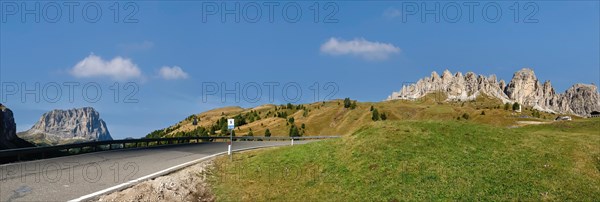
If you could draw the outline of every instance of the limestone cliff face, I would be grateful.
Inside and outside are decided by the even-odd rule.
[[[93,141],[112,140],[105,122],[100,117],[99,113],[93,108],[89,107],[66,110],[54,110],[43,114],[39,120],[30,130],[26,131],[19,135],[27,139],[26,137],[30,137],[36,135],[41,135],[55,139],[66,140],[72,139],[86,141]]]
[[[16,124],[13,116],[13,112],[8,108],[0,104],[0,150],[5,149],[12,149],[26,147],[33,147],[34,145],[16,136]]]
[[[449,100],[472,100],[482,93],[499,99],[506,103],[511,102],[517,102],[543,111],[559,113],[573,114],[581,116],[587,116],[594,111],[600,111],[600,97],[596,86],[592,85],[580,84],[575,85],[568,90],[563,94],[557,94],[552,86],[551,81],[545,81],[542,85],[532,69],[524,68],[514,74],[512,80],[507,84],[503,79],[498,82],[495,74],[487,77],[469,72],[463,76],[460,72],[453,75],[447,69],[441,77],[435,72],[430,76],[420,80],[414,84],[407,86],[403,86],[401,91],[392,93],[387,100],[400,99],[416,99],[424,96],[429,93],[438,92],[442,92],[447,94]]]
[[[565,93],[559,96],[558,99],[556,108],[553,108],[554,110],[563,112],[564,111],[579,115],[588,115],[592,112],[596,111],[600,111],[600,95],[596,86],[592,85],[582,84],[576,84],[565,92]],[[551,105],[547,107],[555,107]]]
[[[401,91],[392,93],[392,95],[388,97],[388,100],[399,99],[417,99],[434,92],[445,92],[450,100],[472,100],[482,93],[500,98],[505,101],[509,101],[508,97],[503,92],[504,81],[498,82],[495,75],[487,77],[470,72],[466,73],[463,77],[463,74],[459,72],[454,75],[446,69],[441,77],[435,72],[432,73],[431,77],[424,78],[413,84],[403,87]]]
[[[505,91],[506,95],[511,99],[519,103],[526,105],[533,105],[537,104],[543,93],[543,88],[541,88],[540,84],[534,73],[532,69],[522,69],[514,74],[513,78],[506,88]]]

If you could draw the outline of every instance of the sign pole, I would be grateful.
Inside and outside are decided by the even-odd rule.
[[[230,157],[231,162],[232,160],[232,153],[233,135],[233,131],[235,128],[235,120],[233,119],[229,119],[227,120],[228,124],[228,128],[230,133],[230,140],[228,146],[228,154]]]
[[[231,161],[232,159],[232,146],[233,142],[232,133],[233,130],[229,130],[230,132],[230,139],[228,147],[228,151],[230,158]]]

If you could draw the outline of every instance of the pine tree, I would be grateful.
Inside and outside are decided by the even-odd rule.
[[[215,135],[216,133],[216,128],[213,126],[215,125],[211,126],[209,131],[209,135]]]
[[[382,112],[380,116],[381,120],[386,120],[387,118],[387,116],[384,111],[383,114]]]
[[[204,128],[205,127],[201,127],[197,129],[198,131],[198,136],[203,137],[209,136],[209,131]]]
[[[298,129],[295,125],[292,125],[290,128],[289,132],[289,136],[292,137],[299,137],[300,135],[300,133]]]
[[[228,131],[227,125],[222,125],[221,127],[220,134],[223,135],[227,134],[227,129]]]
[[[343,102],[344,102],[344,108],[350,108],[352,104],[352,100],[351,102],[350,98],[345,98]]]
[[[381,118],[380,117],[379,113],[377,109],[374,109],[372,112],[372,119],[373,121],[377,121]]]
[[[520,104],[516,102],[515,102],[512,107],[513,110],[515,111],[519,109],[520,108]]]
[[[266,137],[270,137],[271,135],[271,133],[269,129],[267,128],[264,135]]]

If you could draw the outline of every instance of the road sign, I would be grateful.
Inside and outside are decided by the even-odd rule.
[[[227,119],[228,125],[228,129],[234,129],[235,125],[234,119]]]

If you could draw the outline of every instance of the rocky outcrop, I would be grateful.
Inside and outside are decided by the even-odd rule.
[[[514,74],[513,78],[506,88],[505,91],[506,95],[512,100],[525,105],[535,105],[543,94],[542,89],[539,82],[534,73],[532,69],[522,69]]]
[[[61,142],[86,141],[92,141],[113,140],[104,121],[100,117],[99,113],[93,108],[89,107],[84,108],[65,110],[55,110],[45,113],[33,127],[27,131],[26,131],[18,135],[26,139],[34,137],[40,138],[40,137],[51,140],[52,144],[57,144]]]
[[[487,77],[469,72],[463,76],[460,72],[453,75],[447,70],[443,73],[441,77],[434,71],[430,77],[424,78],[413,84],[403,87],[401,91],[392,93],[387,100],[400,99],[417,99],[434,92],[442,92],[446,94],[449,100],[472,100],[482,93],[499,99],[506,103],[517,102],[545,112],[572,114],[580,116],[588,116],[591,112],[600,110],[600,95],[596,86],[592,85],[580,84],[575,85],[562,94],[557,94],[552,86],[551,81],[546,81],[542,84],[538,79],[532,69],[524,68],[514,74],[512,80],[507,84],[503,79],[498,82],[495,74]]]
[[[573,114],[580,116],[589,116],[591,112],[596,111],[600,109],[600,97],[596,86],[585,84],[577,84],[568,89],[565,93],[561,94],[556,93],[550,81],[545,81],[542,85],[538,79],[537,79],[533,70],[525,68],[515,73],[512,80],[508,85],[505,91],[506,95],[512,100],[542,111],[557,113]]]
[[[595,111],[600,111],[600,94],[598,94],[598,90],[597,86],[593,85],[581,84],[576,84],[565,92],[563,95],[558,96],[557,106],[555,109],[556,111],[565,112],[569,112],[573,114],[580,115],[588,115]],[[553,105],[547,106],[552,107]]]
[[[13,116],[13,112],[8,108],[0,104],[0,150],[5,149],[11,149],[27,147],[34,147],[34,145],[16,136],[16,124]]]
[[[447,93],[446,94],[449,100],[472,100],[482,93],[500,98],[504,101],[509,101],[508,97],[503,92],[504,81],[498,82],[495,75],[487,77],[481,75],[477,75],[473,72],[469,72],[464,75],[460,72],[453,75],[450,71],[446,70],[441,77],[435,72],[432,73],[430,77],[423,78],[415,83],[407,86],[403,86],[402,91],[392,93],[392,95],[388,97],[388,100],[399,99],[418,99],[430,93],[439,92]]]

